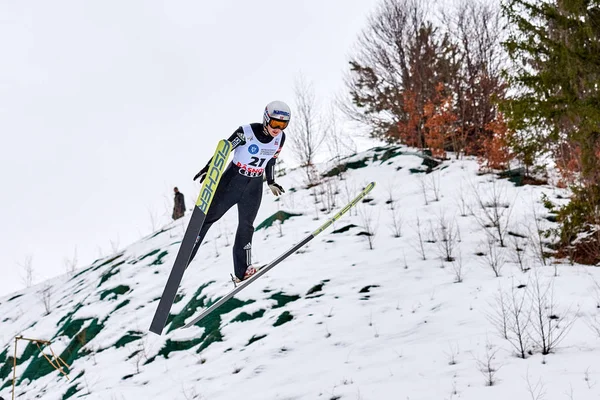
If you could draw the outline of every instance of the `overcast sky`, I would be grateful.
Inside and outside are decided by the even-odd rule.
[[[183,1],[130,0],[74,1],[22,1],[0,0],[0,171],[3,190],[0,199],[1,295],[23,288],[22,273],[17,266],[31,255],[37,282],[64,272],[64,258],[72,258],[76,248],[80,267],[111,251],[111,240],[123,247],[151,232],[150,213],[156,215],[159,226],[169,221],[172,208],[172,188],[177,185],[185,195],[188,208],[194,201],[199,187],[191,179],[210,157],[218,140],[227,137],[241,124],[260,121],[265,104],[277,98],[293,104],[293,81],[301,74],[314,83],[316,91],[325,106],[330,97],[343,90],[342,78],[357,38],[378,0],[280,1],[255,0]]]

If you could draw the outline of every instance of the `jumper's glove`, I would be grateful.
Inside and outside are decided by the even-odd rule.
[[[275,196],[280,196],[281,194],[285,192],[285,190],[278,184],[273,181],[273,182],[268,183],[268,185],[272,192]]]
[[[207,174],[207,171],[203,169],[204,170],[202,170],[194,176],[193,180],[195,181],[196,180],[199,178],[199,183],[202,183],[204,180]]]

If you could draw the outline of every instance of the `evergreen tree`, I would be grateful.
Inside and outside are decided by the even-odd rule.
[[[570,182],[574,194],[569,205],[561,210],[562,231],[561,235],[562,243],[566,248],[584,231],[593,231],[600,222],[600,6],[600,0],[507,0],[503,5],[503,12],[509,24],[509,36],[505,46],[513,63],[514,70],[510,71],[512,88],[515,94],[503,105],[510,127],[516,130],[532,132],[536,140],[528,142],[528,146],[516,146],[516,151],[536,152],[545,149],[553,152],[557,165],[567,169],[575,179]],[[586,254],[587,258],[600,260],[600,251],[594,250],[595,254]],[[570,148],[567,159],[561,149]]]

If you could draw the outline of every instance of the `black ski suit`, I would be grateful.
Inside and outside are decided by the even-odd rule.
[[[234,158],[225,171],[216,190],[204,223],[194,246],[189,263],[193,260],[208,230],[217,221],[233,206],[237,204],[238,212],[238,225],[233,250],[234,270],[235,274],[239,279],[243,279],[246,269],[251,263],[251,252],[254,229],[253,225],[261,203],[264,172],[269,184],[274,183],[275,164],[285,140],[285,133],[281,132],[278,136],[274,138],[263,131],[263,125],[259,123],[253,123],[249,125],[253,134],[249,135],[244,133],[243,127],[239,127],[228,139],[232,145],[232,151],[239,152],[234,154]],[[237,154],[243,154],[252,160],[248,165],[236,161]],[[255,140],[259,141],[261,146],[270,146],[271,150],[263,150],[255,144]],[[208,171],[209,163],[198,173],[197,177]],[[266,166],[262,170],[262,166],[267,159]],[[266,156],[261,158],[264,151]]]

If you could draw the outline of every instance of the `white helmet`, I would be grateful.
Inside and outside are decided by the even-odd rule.
[[[275,129],[285,129],[290,121],[291,113],[290,109],[287,104],[281,101],[271,101],[265,108],[263,119],[263,125],[266,130],[266,126],[270,126]]]

